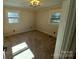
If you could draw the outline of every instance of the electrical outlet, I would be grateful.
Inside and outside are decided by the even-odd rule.
[[[15,29],[13,29],[13,32],[15,32]]]
[[[55,36],[56,33],[57,32],[53,32]]]

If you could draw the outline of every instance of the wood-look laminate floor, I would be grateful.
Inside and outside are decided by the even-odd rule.
[[[26,42],[33,53],[35,57],[34,59],[53,59],[53,54],[55,46],[56,39],[55,38],[50,36],[38,31],[31,31],[29,32],[24,33],[13,35],[14,36],[5,37],[4,40],[4,46],[8,47],[7,48],[6,55],[6,59],[13,59],[12,50],[11,48],[14,46],[23,42]]]

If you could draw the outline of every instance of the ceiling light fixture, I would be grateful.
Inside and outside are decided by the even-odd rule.
[[[40,2],[39,0],[31,0],[30,2],[33,7],[39,6]]]

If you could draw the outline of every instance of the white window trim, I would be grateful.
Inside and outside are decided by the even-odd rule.
[[[12,24],[18,24],[20,21],[20,11],[16,10],[6,10],[6,15],[7,23]],[[14,12],[19,14],[19,17],[18,18],[19,22],[17,23],[9,23],[9,22],[8,18],[9,20],[8,13],[9,12]]]

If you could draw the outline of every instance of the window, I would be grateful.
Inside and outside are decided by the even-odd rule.
[[[8,22],[11,23],[18,23],[19,18],[19,14],[16,12],[8,12]]]
[[[21,43],[17,45],[12,47],[12,49],[13,59],[33,59],[34,57],[34,55],[30,49],[29,49],[27,44],[25,43],[27,42],[22,42],[24,43]]]
[[[60,20],[61,13],[56,12],[52,14],[51,17],[51,22],[57,23],[61,21]]]

